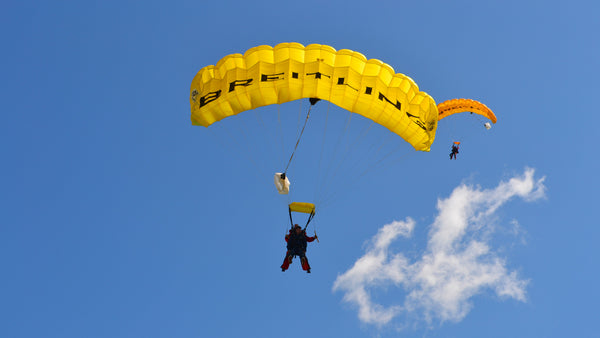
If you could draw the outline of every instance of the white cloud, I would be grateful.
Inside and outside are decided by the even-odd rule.
[[[472,308],[471,298],[487,289],[491,290],[501,297],[525,301],[528,281],[520,278],[515,271],[509,271],[506,262],[490,246],[489,241],[493,232],[493,219],[497,209],[514,197],[520,197],[527,201],[532,201],[545,196],[544,178],[534,180],[534,169],[526,169],[524,174],[501,183],[494,189],[484,190],[478,187],[459,185],[447,199],[438,200],[438,214],[430,228],[426,250],[420,258],[411,263],[402,253],[393,253],[389,246],[400,237],[410,238],[416,222],[409,217],[404,221],[395,221],[382,227],[370,242],[365,254],[346,272],[338,276],[332,290],[344,292],[344,301],[357,306],[359,319],[364,323],[383,325],[402,315],[414,315],[418,318],[423,318],[429,323],[435,320],[456,322],[462,320]],[[397,300],[396,305],[385,306],[377,303],[370,294],[370,290],[379,287],[396,287],[406,292],[406,298]],[[518,226],[517,220],[511,221]]]

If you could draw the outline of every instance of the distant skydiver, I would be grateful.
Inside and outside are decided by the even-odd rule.
[[[460,153],[459,152],[459,142],[454,142],[454,145],[453,143],[450,155],[450,159],[454,158],[456,161],[456,154]]]
[[[310,266],[307,259],[305,254],[307,249],[307,242],[311,242],[317,239],[316,233],[314,237],[307,236],[305,231],[296,223],[293,228],[289,230],[289,234],[286,234],[285,239],[287,243],[287,251],[282,265],[281,266],[282,271],[286,271],[289,267],[292,261],[295,256],[300,256],[302,269],[308,273],[310,273]]]

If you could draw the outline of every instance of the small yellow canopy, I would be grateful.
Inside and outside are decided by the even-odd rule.
[[[290,212],[298,212],[311,214],[315,212],[315,205],[311,203],[299,202],[291,202],[293,203],[289,204],[289,208]]]

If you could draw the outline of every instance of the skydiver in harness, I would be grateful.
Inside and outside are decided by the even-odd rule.
[[[459,152],[459,145],[455,142],[456,143],[452,145],[452,147],[450,155],[450,159],[454,158],[456,161],[456,156]]]
[[[293,258],[296,256],[300,257],[302,269],[308,273],[310,273],[310,266],[306,256],[307,242],[312,242],[317,238],[316,234],[312,237],[306,235],[306,231],[301,228],[297,223],[289,230],[289,234],[285,234],[285,240],[287,243],[287,251],[282,265],[281,266],[282,271],[286,271],[289,267],[292,262]]]

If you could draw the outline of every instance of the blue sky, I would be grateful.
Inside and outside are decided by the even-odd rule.
[[[0,337],[308,337],[469,337],[594,336],[599,290],[597,238],[598,142],[593,128],[600,122],[595,110],[599,90],[600,60],[598,5],[591,1],[492,1],[372,2],[311,0],[299,2],[265,1],[76,2],[4,1],[0,8],[0,67],[2,114],[0,184]],[[397,150],[380,165],[352,169],[334,156],[324,156],[335,169],[323,185],[317,165],[323,132],[310,123],[290,170],[293,197],[278,196],[273,185],[273,174],[283,168],[295,140],[298,116],[307,110],[306,101],[266,107],[207,129],[190,125],[189,87],[195,72],[227,55],[282,42],[316,43],[357,51],[385,62],[412,79],[438,102],[460,96],[480,100],[493,109],[500,121],[488,132],[468,115],[441,121],[431,153],[416,153],[396,139],[385,145]],[[279,269],[285,250],[283,238],[288,225],[287,202],[323,200],[309,234],[316,230],[321,242],[308,244],[312,274],[302,272],[296,260],[285,274]],[[355,162],[372,153],[368,141],[350,152],[346,135],[359,134],[369,123],[356,119],[338,147]],[[344,126],[347,114],[322,101],[314,109],[315,122],[327,111],[333,125]],[[270,125],[279,113],[283,121],[283,151]],[[458,161],[448,161],[449,146],[454,138],[462,141]],[[385,130],[374,129],[368,136],[386,143]]]

